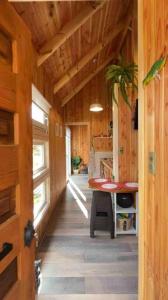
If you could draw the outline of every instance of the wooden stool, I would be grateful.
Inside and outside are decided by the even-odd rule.
[[[114,238],[114,225],[113,216],[112,205],[111,194],[107,192],[97,191],[93,191],[92,203],[91,208],[90,227],[90,237],[93,238],[95,237],[94,232],[94,230],[106,230],[110,232],[111,234],[111,238]]]

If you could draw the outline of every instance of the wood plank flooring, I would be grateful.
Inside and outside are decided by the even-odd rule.
[[[39,257],[42,258],[42,282],[37,300],[132,300],[137,300],[137,238],[134,236],[122,236],[112,240],[108,232],[96,232],[96,238],[92,240],[89,236],[89,222],[92,191],[88,189],[87,179],[87,175],[71,176],[71,182],[66,192],[65,198],[55,211],[46,230],[46,235],[39,249]]]

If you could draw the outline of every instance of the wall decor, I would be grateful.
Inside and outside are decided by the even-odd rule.
[[[167,55],[159,59],[154,63],[149,71],[145,77],[143,81],[143,85],[145,86],[149,84],[150,81],[156,78],[158,78],[160,81],[160,74],[159,74],[165,65],[166,64],[167,56]]]

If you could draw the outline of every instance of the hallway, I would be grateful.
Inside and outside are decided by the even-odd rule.
[[[80,176],[72,176],[66,192],[65,199],[58,206],[51,219],[46,231],[46,235],[40,248],[39,257],[42,257],[42,283],[38,300],[84,300],[137,300],[137,239],[133,236],[124,236],[111,240],[109,234],[101,232],[97,233],[95,239],[90,239],[89,234],[89,219],[92,191],[88,189],[87,176]]]

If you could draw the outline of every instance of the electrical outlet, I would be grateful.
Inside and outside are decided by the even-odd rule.
[[[154,152],[149,152],[149,164],[148,168],[150,173],[154,175],[156,172],[156,153]]]

